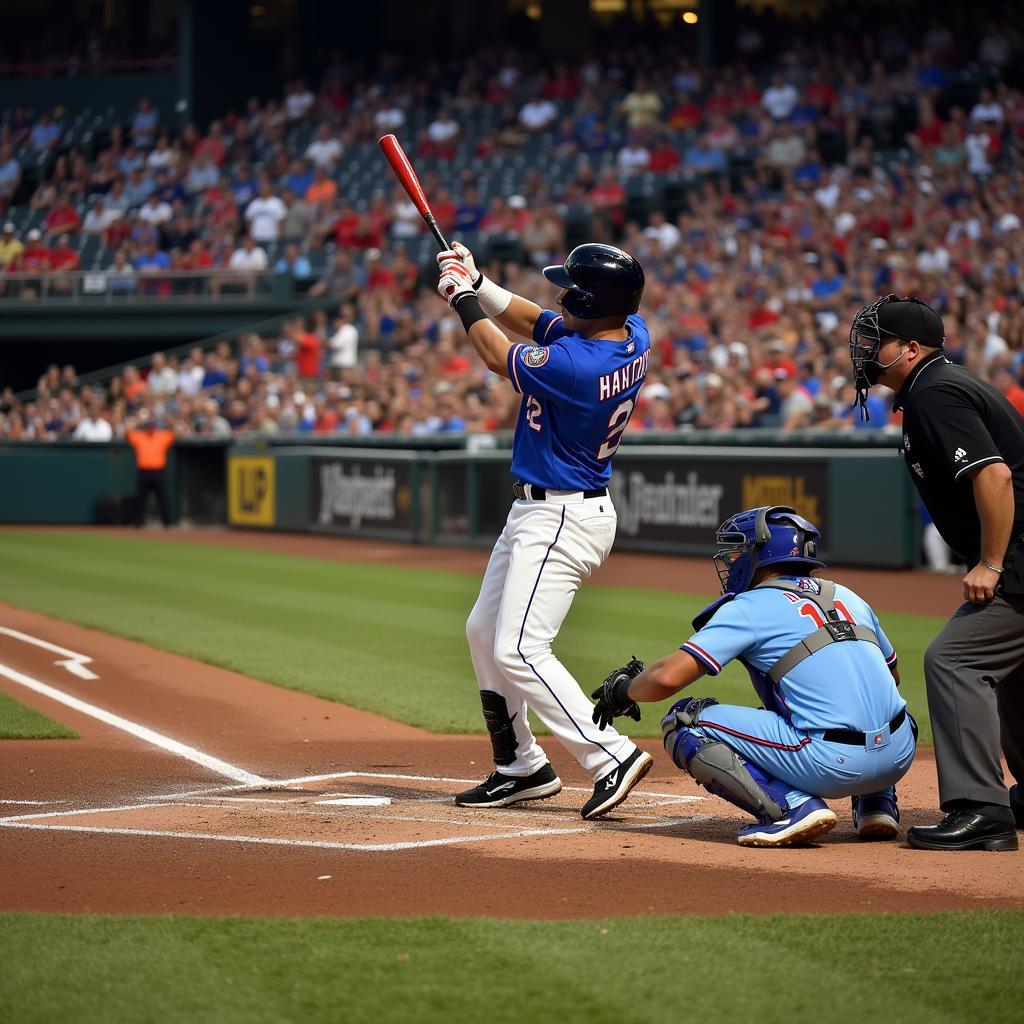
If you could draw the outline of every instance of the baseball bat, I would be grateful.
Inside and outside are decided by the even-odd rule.
[[[430,229],[442,250],[447,250],[451,248],[441,231],[432,213],[418,178],[401,145],[394,134],[388,134],[379,139],[379,145],[385,157],[405,191]]]

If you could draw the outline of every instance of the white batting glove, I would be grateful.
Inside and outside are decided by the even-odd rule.
[[[473,281],[469,270],[463,263],[456,260],[449,259],[441,263],[441,272],[438,287],[439,294],[444,299],[454,308],[459,298],[465,295],[474,295]]]
[[[470,250],[459,242],[454,242],[451,250],[445,250],[437,254],[437,260],[440,270],[444,270],[444,262],[457,261],[463,265],[469,272],[473,288],[479,287],[482,276],[475,263],[475,258]]]

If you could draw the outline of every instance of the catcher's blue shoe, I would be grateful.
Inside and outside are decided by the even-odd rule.
[[[738,844],[745,846],[781,847],[805,844],[831,831],[837,823],[836,815],[821,799],[812,797],[787,813],[785,817],[775,822],[760,822],[741,829],[737,837]]]
[[[898,837],[900,817],[896,799],[895,788],[880,793],[852,797],[852,811],[854,827],[859,838],[868,840],[879,839],[889,840]]]

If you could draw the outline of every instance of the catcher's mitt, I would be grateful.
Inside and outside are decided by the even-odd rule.
[[[602,730],[618,716],[625,716],[639,722],[641,717],[638,704],[629,698],[628,691],[631,681],[643,671],[645,664],[634,656],[628,664],[611,672],[604,681],[592,694],[592,699],[596,701],[592,716],[594,722]]]

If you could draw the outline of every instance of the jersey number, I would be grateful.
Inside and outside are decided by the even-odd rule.
[[[799,614],[806,616],[812,619],[817,627],[820,628],[825,624],[824,619],[818,606],[809,602],[804,602],[799,609]],[[843,603],[836,599],[833,603],[838,613],[849,623],[855,624],[855,620]]]
[[[622,435],[627,426],[634,407],[634,399],[627,399],[621,403],[613,410],[608,422],[608,432],[605,440],[600,447],[597,454],[599,460],[608,459],[616,452],[620,444]]]
[[[529,427],[533,430],[540,431],[542,426],[539,420],[542,412],[542,407],[539,401],[533,395],[528,395],[527,400],[526,417]]]

